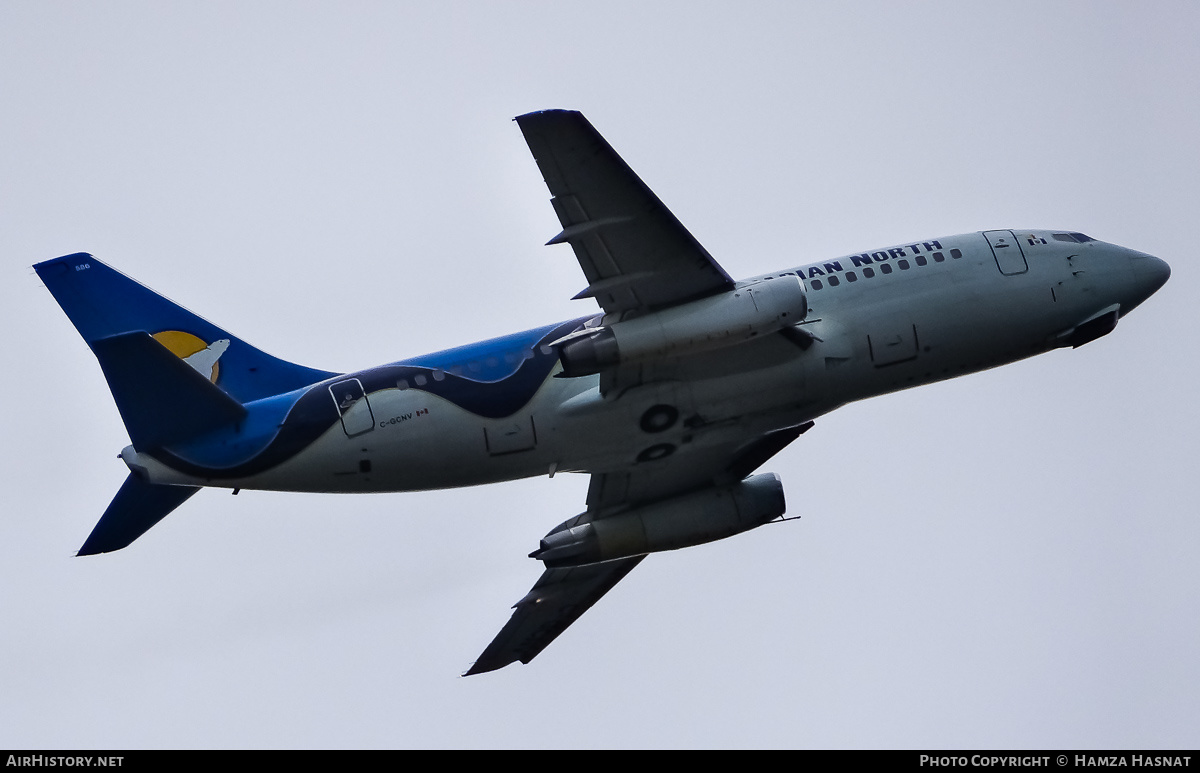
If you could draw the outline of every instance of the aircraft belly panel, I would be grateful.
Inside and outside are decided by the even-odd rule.
[[[489,453],[494,456],[531,450],[535,448],[537,444],[536,429],[531,416],[522,416],[494,422],[489,426],[484,427],[485,444]]]
[[[867,337],[872,361],[876,367],[881,367],[905,362],[916,358],[918,354],[918,343],[915,325],[907,322],[879,322],[871,327]]]

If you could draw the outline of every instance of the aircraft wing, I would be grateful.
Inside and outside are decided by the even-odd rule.
[[[553,110],[527,114],[515,118],[553,196],[552,203],[564,229],[548,244],[570,243],[590,285],[575,298],[594,297],[607,314],[653,311],[733,289],[733,280],[581,114],[575,111]]]
[[[492,671],[517,661],[528,663],[579,617],[630,572],[645,556],[638,556],[609,562],[569,568],[547,569],[528,594],[514,605],[513,616],[464,676]]]
[[[587,511],[563,524],[568,527],[623,512],[631,507],[682,495],[701,488],[742,479],[812,426],[812,421],[803,425],[771,433],[740,446],[719,443],[703,450],[658,461],[652,470],[631,468],[627,471],[593,474],[587,497]],[[646,555],[640,555],[611,561],[574,567],[546,569],[527,595],[515,604],[512,617],[464,676],[496,670],[514,662],[528,663],[629,573]]]

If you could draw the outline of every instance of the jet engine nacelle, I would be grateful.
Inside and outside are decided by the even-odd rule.
[[[733,345],[802,322],[807,313],[807,302],[802,283],[796,275],[785,275],[632,319],[617,322],[580,337],[565,341],[559,346],[564,375],[574,377],[594,374],[614,365],[652,358],[684,355]]]
[[[696,492],[631,510],[617,515],[572,526],[574,519],[561,525],[541,540],[539,549],[529,556],[543,561],[548,568],[582,565],[702,544],[750,530],[784,514],[785,502],[782,485],[777,475],[770,473],[750,477],[736,484]]]

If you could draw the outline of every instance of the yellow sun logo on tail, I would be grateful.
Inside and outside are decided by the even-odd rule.
[[[203,375],[215,383],[219,373],[218,361],[229,345],[229,339],[221,339],[208,344],[195,335],[180,331],[170,330],[153,334],[153,338],[174,354],[182,359]]]

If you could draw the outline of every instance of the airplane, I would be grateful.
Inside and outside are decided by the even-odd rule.
[[[576,319],[350,373],[313,369],[270,356],[82,252],[39,263],[34,269],[98,359],[131,442],[119,453],[130,473],[77,555],[122,550],[203,487],[310,492],[397,492],[447,488],[570,472],[590,475],[585,510],[547,532],[530,556],[544,563],[542,575],[465,676],[529,662],[650,554],[723,539],[785,517],[781,478],[757,470],[827,413],[850,402],[976,372],[1060,348],[1076,348],[1105,335],[1168,280],[1171,268],[1157,257],[1094,239],[1078,231],[999,229],[912,241],[734,281],[579,112],[549,109],[515,118],[549,189],[562,230],[547,243],[570,245],[588,283],[575,299],[594,299],[601,309]]]

